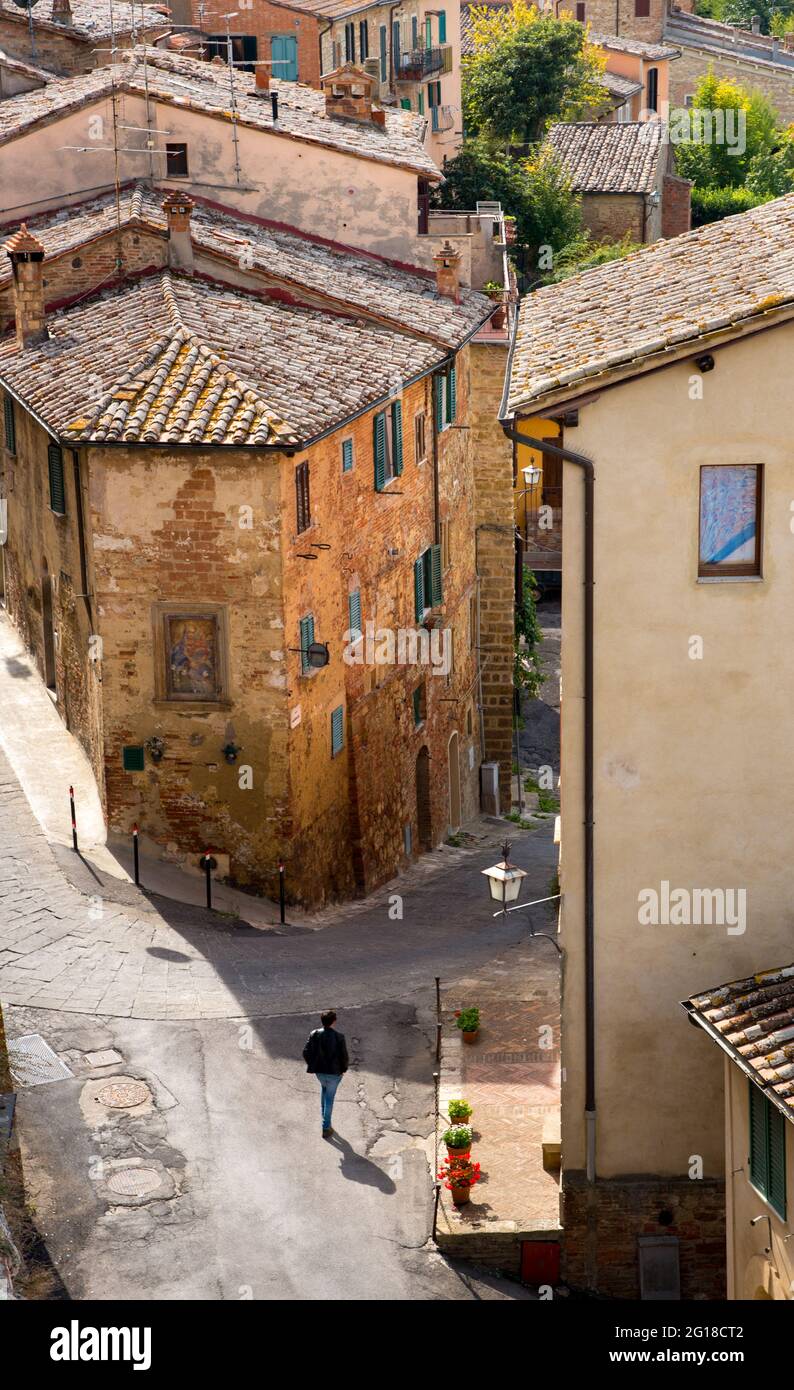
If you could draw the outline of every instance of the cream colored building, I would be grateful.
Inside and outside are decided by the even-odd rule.
[[[562,1154],[566,1279],[621,1297],[635,1297],[655,1281],[660,1251],[674,1248],[682,1298],[723,1296],[724,1180],[722,1067],[714,1049],[692,1035],[678,1002],[712,980],[749,976],[761,961],[787,959],[791,934],[790,827],[794,813],[794,759],[787,734],[794,662],[787,639],[794,596],[792,517],[791,364],[794,347],[794,197],[788,197],[536,292],[521,307],[502,417],[533,439],[555,419],[563,452],[561,940],[564,947]],[[592,539],[592,574],[588,574],[588,528]]]
[[[729,1300],[791,1300],[794,1295],[794,1256],[788,1247],[794,1233],[791,1220],[794,1166],[794,1091],[791,1038],[794,1034],[794,966],[789,965],[712,989],[684,1003],[691,1017],[724,1052],[725,1099],[726,1231],[727,1290]]]

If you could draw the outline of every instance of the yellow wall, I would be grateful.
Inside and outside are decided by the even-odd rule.
[[[514,483],[516,524],[523,533],[525,528],[527,504],[538,504],[542,490],[542,481],[529,492],[525,492],[525,485],[522,469],[531,466],[542,468],[543,463],[542,454],[537,450],[524,445],[517,445],[516,477]],[[519,431],[541,439],[557,439],[561,431],[558,421],[539,418],[524,422],[518,422]]]
[[[794,1232],[791,1222],[792,1178],[794,1171],[794,1125],[786,1123],[787,1220],[783,1220],[752,1185],[749,1176],[749,1119],[748,1078],[725,1056],[726,1134],[726,1185],[728,1272],[728,1297],[732,1300],[753,1300],[765,1297],[780,1301],[791,1300],[794,1277],[794,1246],[784,1243]],[[770,1221],[763,1220],[752,1226],[751,1221],[758,1216],[768,1216]],[[764,1252],[770,1244],[770,1222],[771,1226],[771,1255]]]

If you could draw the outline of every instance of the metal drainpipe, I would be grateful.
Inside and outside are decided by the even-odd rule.
[[[500,422],[504,432],[511,440],[581,467],[584,471],[585,586],[584,631],[584,852],[585,888],[585,1066],[586,1088],[585,1103],[587,1180],[594,1183],[596,1174],[595,1018],[594,929],[594,694],[593,687],[594,639],[594,462],[582,454],[521,433],[503,418]]]
[[[330,21],[324,29],[318,31],[318,41],[319,59],[320,77],[324,76],[323,68],[322,39],[333,29],[333,21]],[[331,67],[328,71],[333,71],[333,39],[332,42]]]

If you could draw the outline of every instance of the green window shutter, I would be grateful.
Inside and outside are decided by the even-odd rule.
[[[313,615],[308,615],[300,620],[300,633],[301,667],[302,672],[306,673],[312,669],[310,665],[307,652],[314,640],[314,620]]]
[[[438,33],[439,45],[442,45],[446,43],[446,15],[445,11],[440,11],[438,17]]]
[[[359,589],[350,592],[348,600],[349,618],[349,627],[350,631],[362,633],[362,622],[361,595]]]
[[[48,447],[48,459],[50,498],[50,507],[53,512],[59,515],[65,515],[65,482],[64,477],[63,454],[61,448],[57,445],[51,443]]]
[[[416,621],[420,622],[423,618],[425,607],[424,576],[423,558],[421,556],[415,561],[414,570],[415,594],[415,615]]]
[[[124,746],[122,749],[122,763],[124,772],[136,772],[145,770],[145,763],[144,750],[143,746]]]
[[[751,1080],[749,1084],[750,1093],[749,1135],[750,1139],[750,1181],[765,1197],[767,1194],[767,1184],[769,1160],[769,1151],[766,1108],[767,1104],[766,1097]]]
[[[411,98],[401,98],[400,105],[402,109],[411,110]]]
[[[379,412],[374,416],[373,427],[374,479],[375,490],[382,491],[386,481],[386,424],[384,412]]]
[[[424,115],[425,108],[424,103],[424,93],[420,90],[417,95],[418,107],[418,111],[420,115]]]
[[[767,1194],[769,1202],[782,1218],[786,1218],[786,1165],[785,1158],[786,1140],[785,1119],[779,1110],[767,1099],[768,1137],[768,1148],[769,1156]]]
[[[457,397],[456,392],[456,369],[454,365],[449,368],[446,380],[447,386],[447,420],[449,424],[456,419],[456,415]]]
[[[341,751],[344,745],[344,708],[341,706],[333,710],[331,716],[331,755],[335,756]]]
[[[436,430],[439,434],[444,428],[444,394],[445,380],[443,376],[439,375],[434,377],[434,387]]]
[[[342,464],[343,472],[348,472],[352,470],[353,464],[353,439],[345,439],[342,445]]]
[[[5,441],[6,449],[12,454],[16,453],[15,421],[13,400],[7,393],[4,397],[4,415]]]
[[[400,475],[403,470],[402,410],[401,401],[394,401],[391,406],[392,418],[392,435],[394,476]]]
[[[436,607],[440,605],[442,601],[442,568],[441,549],[440,545],[432,545],[431,550],[432,595],[432,606]]]

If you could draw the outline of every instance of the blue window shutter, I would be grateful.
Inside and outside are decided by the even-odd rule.
[[[9,453],[16,454],[15,420],[13,399],[7,394],[4,394],[4,401],[5,446]]]
[[[391,406],[392,416],[392,438],[394,474],[399,476],[403,470],[402,408],[401,402],[396,400]]]
[[[310,665],[307,652],[314,640],[314,620],[313,615],[308,615],[300,620],[300,632],[301,666],[302,672],[306,673],[312,669]]]
[[[415,615],[416,621],[420,622],[423,617],[425,609],[424,576],[423,558],[421,556],[415,561],[414,568],[415,598]]]
[[[436,430],[439,434],[444,428],[444,397],[445,377],[438,375],[433,378],[434,390],[435,418],[436,422]]]
[[[362,618],[361,597],[360,590],[356,589],[349,593],[348,604],[349,628],[351,632],[355,632],[362,633]]]
[[[374,479],[375,490],[382,491],[386,481],[386,424],[384,412],[379,412],[374,416],[373,427]]]
[[[333,757],[340,752],[344,745],[344,707],[340,706],[333,710],[331,716],[331,753]]]
[[[453,364],[449,369],[447,377],[447,419],[449,423],[455,420],[456,416],[457,397],[456,390],[456,369]]]
[[[441,45],[446,43],[446,15],[445,11],[440,11],[438,17],[438,34],[439,44]]]
[[[353,464],[353,443],[352,439],[345,439],[342,444],[342,464],[343,472],[348,472],[352,470]]]
[[[432,545],[431,550],[432,595],[432,606],[436,607],[440,605],[442,601],[442,570],[441,549],[440,545]]]
[[[63,456],[61,448],[55,444],[49,444],[48,449],[48,458],[50,501],[50,507],[53,512],[59,515],[65,515],[65,484],[64,477]]]

